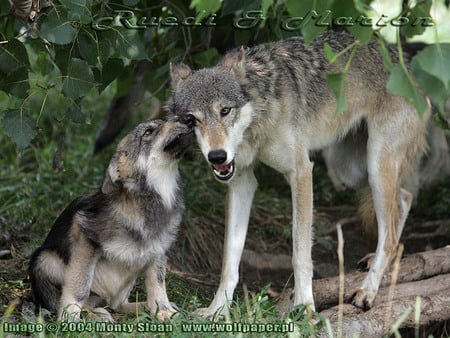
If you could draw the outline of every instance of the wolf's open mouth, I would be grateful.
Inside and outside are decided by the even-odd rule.
[[[217,179],[223,181],[227,181],[231,179],[233,177],[235,169],[234,160],[230,162],[231,163],[218,165],[219,164],[211,164],[212,169],[214,174]]]

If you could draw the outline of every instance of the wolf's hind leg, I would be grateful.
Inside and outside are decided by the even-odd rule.
[[[400,188],[399,196],[399,219],[397,223],[395,228],[396,232],[396,238],[399,239],[401,235],[412,203],[413,195],[405,189]],[[375,253],[369,253],[357,262],[357,266],[358,270],[363,271],[369,271],[374,262],[375,257]]]
[[[313,265],[311,256],[312,242],[313,199],[312,176],[313,163],[309,159],[308,155],[299,151],[296,169],[289,177],[290,181],[292,198],[293,212],[293,223],[292,227],[293,253],[292,262],[294,273],[294,305],[306,305],[310,307],[310,310],[315,310],[312,289]]]

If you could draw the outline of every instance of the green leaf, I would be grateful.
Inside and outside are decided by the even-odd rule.
[[[74,39],[76,34],[76,29],[72,26],[70,22],[65,15],[58,15],[62,12],[58,12],[53,8],[47,15],[40,28],[40,36],[53,43],[58,44],[67,44],[71,43]]]
[[[417,3],[409,12],[406,16],[409,20],[408,24],[401,26],[400,32],[406,37],[410,38],[416,35],[422,34],[425,30],[427,26],[426,25],[430,17],[430,9],[432,4],[432,0],[425,0],[421,1],[417,1]]]
[[[286,7],[288,12],[292,18],[299,17],[303,18],[300,24],[296,24],[293,26],[299,26],[304,38],[305,44],[310,44],[315,38],[319,34],[326,30],[328,26],[323,23],[330,21],[331,17],[329,11],[332,0],[310,0],[306,1],[292,0],[286,0]],[[314,18],[311,16],[318,16]]]
[[[104,65],[101,72],[101,79],[98,81],[102,84],[101,85],[99,89],[102,91],[113,81],[121,75],[124,70],[124,64],[122,60],[117,58],[110,58]]]
[[[382,56],[383,63],[385,68],[390,72],[392,70],[393,66],[391,58],[388,50],[385,45],[383,40],[379,38],[378,43],[378,48]]]
[[[449,64],[450,56],[450,43],[445,43],[441,44],[437,44],[431,45],[427,47],[417,54],[415,58],[420,65],[422,69],[426,72],[442,81],[445,86],[445,88],[449,88],[450,74],[450,68]]]
[[[447,99],[450,95],[450,88],[446,89],[444,84],[439,79],[434,76],[429,74],[422,69],[419,63],[414,57],[411,63],[411,68],[414,74],[416,80],[420,87],[430,98],[434,105],[438,108],[441,113],[445,113],[445,103]]]
[[[27,92],[30,88],[28,75],[28,71],[27,67],[23,66],[11,71],[5,75],[0,78],[0,90],[2,90],[20,98],[24,98],[27,96]]]
[[[0,72],[7,74],[7,73],[16,68],[25,66],[28,67],[30,66],[28,55],[25,46],[19,40],[15,39],[11,39],[8,43],[0,45]]]
[[[422,116],[423,112],[427,109],[427,104],[424,98],[420,94],[416,86],[411,80],[407,73],[405,68],[400,64],[396,64],[392,69],[391,73],[388,80],[387,87],[393,94],[399,95],[405,98],[407,102],[413,105],[416,109],[418,113]]]
[[[10,108],[9,102],[9,98],[8,94],[0,90],[0,111],[6,110],[9,106]]]
[[[137,30],[134,30],[122,28],[123,29],[116,29],[112,35],[108,36],[109,41],[111,45],[115,47],[116,54],[114,54],[115,57],[124,58],[131,60],[139,60],[148,58],[143,41],[140,37]]]
[[[74,58],[70,60],[68,68],[68,72],[66,77],[63,82],[63,92],[68,96],[75,99],[84,95],[96,84],[94,78],[93,72],[89,66],[84,60]]]
[[[112,50],[110,42],[108,39],[100,39],[98,43],[98,54],[101,63],[105,63],[110,57],[112,53]]]
[[[222,4],[222,0],[210,0],[206,1],[202,0],[191,0],[190,9],[195,8],[196,12],[198,13],[203,12],[204,14],[202,15],[206,16],[211,15],[209,14],[215,13],[219,10]]]
[[[61,72],[62,75],[67,75],[68,70],[68,66],[73,56],[72,55],[74,51],[70,46],[55,45],[55,62]]]
[[[193,55],[193,60],[196,66],[201,67],[203,67],[210,66],[216,62],[219,57],[219,54],[216,48],[211,48],[207,50]]]
[[[373,35],[373,30],[371,26],[365,26],[357,22],[353,22],[362,14],[358,9],[363,9],[361,2],[355,4],[354,0],[341,0],[333,3],[331,10],[335,24],[341,23],[343,28],[347,29],[350,32],[359,40],[364,44],[368,43],[371,39]],[[338,18],[353,18],[347,22],[347,19],[343,20]]]
[[[333,92],[335,96],[337,101],[336,114],[338,114],[342,112],[346,109],[347,104],[346,103],[344,94],[345,92],[345,73],[329,73],[331,74],[326,74],[326,80],[328,85]]]
[[[53,65],[50,61],[47,53],[42,51],[41,52],[40,51],[36,60],[36,65],[37,69],[41,75],[45,76],[46,75],[54,69]]]
[[[67,9],[68,17],[69,20],[83,23],[84,24],[90,24],[92,16],[91,13],[90,8],[92,5],[92,0],[59,0],[62,5]]]
[[[47,102],[46,103],[43,110],[43,115],[51,118],[57,121],[62,121],[66,118],[66,113],[73,104],[73,100],[64,95],[59,88],[54,87],[49,89],[48,92]]]
[[[359,40],[364,44],[366,44],[372,39],[373,33],[373,29],[370,27],[356,25],[358,26],[354,26],[348,27],[348,30]]]
[[[324,47],[324,49],[328,62],[331,64],[337,61],[337,56],[331,48],[327,42],[325,42]]]
[[[0,45],[0,89],[13,95],[22,98],[26,97],[28,89],[30,88],[28,76],[28,72],[30,68],[30,64],[26,48],[18,39],[11,39],[8,43]]]
[[[274,0],[262,0],[261,6],[262,14],[265,18],[266,17],[268,9],[274,4]]]
[[[23,148],[29,145],[31,141],[36,135],[37,133],[34,125],[34,121],[24,112],[17,109],[9,109],[4,112],[2,120],[2,124],[4,129],[6,133],[19,147]]]
[[[81,98],[77,98],[79,99],[74,100],[72,104],[69,108],[66,113],[66,115],[72,122],[79,123],[85,123],[86,121],[86,117],[84,113],[83,112],[81,105]]]
[[[96,65],[98,61],[98,56],[99,52],[98,45],[97,41],[93,39],[91,35],[85,34],[79,34],[77,38],[78,42],[78,48],[79,52],[83,59],[87,61],[90,65]]]

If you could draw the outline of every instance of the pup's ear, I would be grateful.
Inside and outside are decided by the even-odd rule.
[[[173,89],[176,89],[179,84],[188,77],[192,74],[192,72],[191,68],[183,63],[176,63],[170,62],[170,67],[171,85]]]
[[[230,71],[233,72],[237,79],[238,78],[243,78],[245,75],[245,51],[243,47],[241,46],[242,47],[238,49],[230,52],[226,54],[222,60],[221,59],[220,65]]]
[[[119,190],[124,182],[131,176],[131,170],[127,152],[122,151],[115,153],[108,167],[102,187],[102,192],[105,194],[109,194]]]

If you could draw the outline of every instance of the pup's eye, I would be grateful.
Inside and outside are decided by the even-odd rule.
[[[146,129],[143,135],[143,137],[146,137],[151,136],[152,132],[153,134],[154,129],[150,128]]]
[[[223,107],[220,111],[220,115],[223,116],[225,116],[229,114],[231,110],[231,108],[229,107]]]

